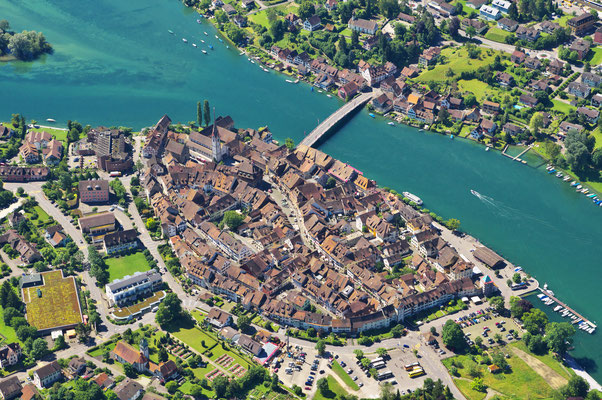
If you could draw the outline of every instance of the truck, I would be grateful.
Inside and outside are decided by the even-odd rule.
[[[119,171],[113,171],[111,172],[110,172],[109,176],[112,177],[119,177],[123,174]]]

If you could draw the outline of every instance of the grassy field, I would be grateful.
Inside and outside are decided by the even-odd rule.
[[[46,223],[50,218],[49,216],[40,206],[36,205],[34,208],[38,216],[38,218],[42,223]]]
[[[551,110],[554,110],[559,111],[565,114],[567,114],[572,110],[573,110],[577,109],[573,106],[560,100],[554,99],[552,101],[554,105]]]
[[[111,257],[104,260],[109,268],[109,272],[110,276],[109,281],[113,281],[116,279],[120,279],[128,275],[131,275],[139,271],[146,271],[150,269],[149,264],[141,251],[130,255],[118,257]]]
[[[487,395],[487,393],[480,392],[473,390],[470,386],[470,381],[462,379],[454,379],[454,382],[460,391],[470,400],[483,400]]]
[[[458,87],[463,91],[471,92],[476,96],[477,100],[481,100],[485,98],[489,94],[496,94],[500,92],[495,88],[490,86],[485,82],[474,79],[471,80],[458,80]]]
[[[235,363],[237,363],[244,367],[244,368],[249,369],[251,364],[235,352],[233,351],[228,351],[223,348],[221,344],[217,346],[211,350],[212,354],[213,355],[209,358],[214,361],[224,354],[227,354],[233,358]]]
[[[269,29],[269,23],[267,14],[266,10],[263,10],[250,15],[249,14],[248,19],[253,23],[261,25]],[[297,5],[284,4],[284,5],[273,7],[277,14],[284,16],[291,12],[296,13],[298,9]]]
[[[568,379],[575,374],[573,370],[562,365],[559,361],[555,360],[551,354],[541,355],[536,355],[528,352],[527,348],[523,341],[518,341],[510,345],[530,354],[532,356],[542,362],[560,375],[567,379]]]
[[[340,365],[340,364],[335,360],[332,365],[332,369],[351,389],[355,390],[359,390],[359,387],[348,374]]]
[[[596,129],[591,132],[591,133],[596,139],[596,141],[595,148],[599,148],[602,147],[602,132],[598,126]]]
[[[471,360],[470,356],[461,355],[443,360],[444,365],[449,369],[452,365],[452,359],[462,366],[457,368],[461,378],[472,380],[468,372],[471,366],[476,366],[481,372],[485,385],[495,391],[506,397],[522,399],[548,399],[552,397],[553,390],[547,382],[533,369],[524,361],[513,353],[510,349],[502,349],[506,353],[512,354],[512,358],[507,359],[512,371],[507,373],[492,374],[487,371],[486,367]],[[482,393],[471,390],[467,391],[463,390],[470,387],[467,385],[461,384],[457,386],[469,400],[482,400]],[[457,385],[459,380],[455,379]]]
[[[590,64],[593,66],[597,65],[602,64],[602,48],[598,47],[593,47],[595,48],[590,49],[590,55],[588,56]]]
[[[441,54],[447,61],[443,63],[439,63],[431,70],[427,70],[420,75],[417,80],[422,82],[433,81],[443,81],[450,78],[446,76],[446,73],[450,68],[454,73],[456,77],[463,72],[476,70],[481,67],[492,63],[496,54],[489,56],[485,50],[481,51],[480,59],[469,59],[466,48],[447,48],[442,50]]]
[[[485,36],[486,39],[502,43],[505,43],[505,38],[513,33],[501,29],[496,27],[491,27],[488,31]]]
[[[344,390],[336,380],[336,379],[331,376],[328,376],[327,379],[330,392],[328,396],[325,396],[318,390],[312,400],[320,400],[333,399],[341,395],[347,395],[346,391]]]
[[[217,342],[197,327],[187,328],[180,327],[175,329],[170,329],[170,333],[175,337],[191,347],[200,353],[203,353],[209,349],[217,344]],[[203,340],[205,343],[205,348],[201,343]]]
[[[0,307],[0,334],[5,337],[3,338],[2,339],[2,345],[14,342],[22,343],[18,340],[15,330],[12,327],[8,326],[4,323],[4,319],[3,315],[4,315],[2,307]]]

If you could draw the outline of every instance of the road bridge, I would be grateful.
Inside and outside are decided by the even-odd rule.
[[[364,106],[372,97],[374,93],[363,93],[359,96],[358,96],[346,103],[322,122],[303,139],[300,144],[310,146],[310,147],[314,145],[336,125],[350,114],[360,107]]]

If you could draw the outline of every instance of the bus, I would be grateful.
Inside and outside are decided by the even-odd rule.
[[[410,371],[414,369],[416,367],[420,367],[420,363],[416,362],[409,364],[404,366],[404,367],[406,371]]]
[[[385,360],[381,357],[379,357],[373,360],[371,360],[371,364],[374,365],[374,364],[379,362],[383,362]]]
[[[393,377],[393,373],[389,370],[382,372],[377,375],[377,380],[382,380],[387,379]]]
[[[417,368],[409,372],[409,377],[412,378],[418,377],[426,374],[422,368]]]
[[[379,369],[385,368],[386,366],[384,362],[382,361],[374,363],[371,364],[372,368]]]

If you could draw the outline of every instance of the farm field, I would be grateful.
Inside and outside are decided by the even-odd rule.
[[[106,264],[107,264],[110,276],[109,281],[111,282],[116,279],[120,279],[128,275],[132,275],[136,272],[141,272],[149,270],[150,268],[148,263],[142,252],[137,252],[129,255],[117,257],[113,257],[105,259]]]

